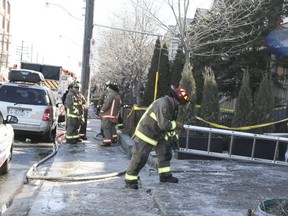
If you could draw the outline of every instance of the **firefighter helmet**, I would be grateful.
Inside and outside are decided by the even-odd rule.
[[[109,83],[108,87],[113,90],[117,92],[118,94],[119,90],[118,85],[116,82],[109,82]]]
[[[107,81],[105,84],[106,89],[108,86],[109,88],[110,81]]]
[[[73,84],[73,87],[76,88],[81,88],[81,85],[79,81],[75,81]]]
[[[171,85],[171,91],[172,95],[179,103],[179,104],[183,105],[187,103],[188,101],[189,103],[190,98],[188,93],[187,90],[183,89],[179,87],[177,87],[173,85]]]

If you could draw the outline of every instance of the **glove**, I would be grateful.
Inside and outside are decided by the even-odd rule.
[[[79,113],[80,112],[76,109],[73,109],[72,113],[73,111],[73,115],[74,114],[78,115]]]
[[[179,150],[180,148],[180,146],[178,140],[174,140],[170,141],[170,144],[173,150],[176,151],[174,150]]]
[[[121,129],[119,130],[124,129],[124,125],[122,123],[120,124],[121,123],[117,124],[118,129]]]
[[[184,127],[182,123],[178,122],[176,122],[176,128],[177,130],[181,130],[185,128]]]

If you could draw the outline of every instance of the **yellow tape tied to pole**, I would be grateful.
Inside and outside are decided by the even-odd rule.
[[[144,107],[133,106],[132,109],[127,116],[128,119],[129,117],[132,113],[134,111],[141,110],[145,110],[148,108]]]

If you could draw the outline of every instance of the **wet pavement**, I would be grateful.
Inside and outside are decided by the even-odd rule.
[[[94,139],[95,134],[99,132],[100,120],[93,117],[93,109],[89,109],[89,116],[87,130],[88,140],[74,145],[65,143],[61,144],[57,153],[53,158],[53,164],[46,175],[48,180],[44,180],[37,192],[31,197],[17,196],[9,209],[3,215],[27,215],[31,216],[48,215],[70,215],[97,215],[102,216],[122,215],[133,216],[137,215],[146,216],[162,215],[167,216],[198,216],[219,215],[245,216],[249,210],[255,215],[260,215],[257,206],[259,202],[272,198],[287,198],[288,188],[288,168],[284,166],[250,163],[228,160],[178,160],[174,157],[171,162],[173,174],[180,179],[178,184],[168,183],[160,183],[157,172],[157,158],[154,152],[150,153],[149,162],[142,170],[140,174],[140,190],[135,190],[124,188],[124,173],[130,160],[130,152],[133,142],[126,134],[120,134],[119,144],[113,144],[109,147],[102,147],[98,145],[102,142]],[[25,213],[21,211],[21,206],[28,198],[31,205],[29,211]],[[31,180],[31,183],[40,180]]]

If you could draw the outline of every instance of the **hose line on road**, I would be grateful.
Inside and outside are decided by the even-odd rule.
[[[55,181],[64,182],[83,181],[87,181],[98,180],[102,179],[115,177],[120,176],[126,173],[126,170],[105,174],[93,176],[74,177],[54,176],[38,176],[32,175],[36,168],[43,163],[54,156],[55,156],[59,149],[59,147],[62,142],[63,141],[57,141],[62,139],[59,139],[66,134],[64,133],[63,133],[55,137],[54,147],[52,153],[33,165],[26,173],[24,180],[24,184],[28,184],[30,180],[42,180]]]

